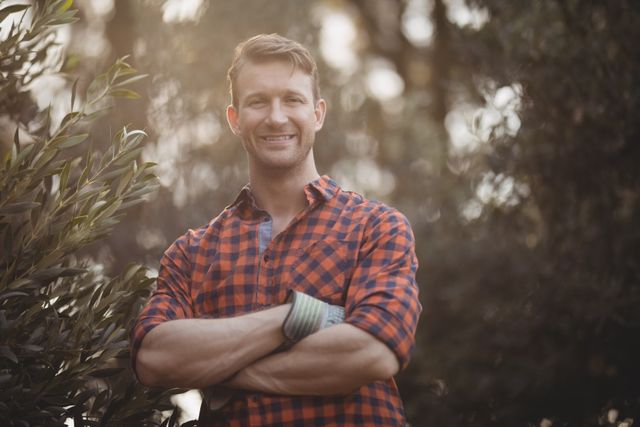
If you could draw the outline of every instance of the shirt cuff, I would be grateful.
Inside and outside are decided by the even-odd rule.
[[[408,365],[411,353],[414,346],[414,340],[413,336],[394,315],[382,308],[377,306],[360,306],[344,321],[369,333],[388,346],[395,353],[400,365],[400,369],[404,369]]]

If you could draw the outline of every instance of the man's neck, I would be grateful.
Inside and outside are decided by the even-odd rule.
[[[320,177],[315,167],[299,171],[272,171],[267,174],[252,172],[250,178],[250,185],[253,194],[259,207],[267,211],[273,218],[286,218],[290,219],[307,206],[307,200],[304,191],[304,187],[310,182],[315,180]]]

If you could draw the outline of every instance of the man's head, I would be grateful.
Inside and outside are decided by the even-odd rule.
[[[318,101],[320,98],[317,66],[312,56],[306,48],[299,43],[276,34],[262,34],[253,37],[241,43],[236,47],[234,57],[228,72],[228,78],[232,105],[238,108],[237,78],[240,71],[245,64],[250,63],[261,63],[273,61],[287,61],[293,66],[294,70],[298,70],[307,74],[311,77],[314,102]]]
[[[239,137],[248,155],[251,178],[273,174],[294,174],[303,180],[310,180],[317,176],[313,153],[315,134],[322,128],[326,111],[326,102],[319,97],[317,86],[317,71],[315,63],[307,50],[297,43],[277,35],[260,35],[239,45],[229,75],[233,103],[227,107],[227,120],[233,133]]]

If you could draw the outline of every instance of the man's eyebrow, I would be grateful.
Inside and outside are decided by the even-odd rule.
[[[251,100],[265,98],[267,95],[262,91],[253,92],[246,94],[241,100],[241,104]],[[309,100],[309,97],[302,92],[298,91],[294,89],[288,89],[284,92],[284,96],[296,96],[304,99],[305,100]]]
[[[264,93],[262,92],[254,92],[248,94],[240,100],[240,103],[243,104],[249,101],[257,99],[261,99],[264,98]]]
[[[252,92],[248,93],[245,97],[245,99],[257,97],[261,97],[264,96],[264,92],[260,91],[255,91],[257,92]]]
[[[292,95],[300,97],[306,100],[309,98],[302,92],[296,90],[290,89],[291,90],[287,90],[285,93],[286,96],[290,96]]]

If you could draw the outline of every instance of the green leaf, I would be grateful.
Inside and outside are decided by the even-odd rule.
[[[101,409],[107,401],[109,394],[110,390],[107,389],[100,392],[96,397],[92,406],[92,412],[96,412],[97,414],[97,410]]]
[[[84,116],[84,113],[82,113],[77,111],[67,113],[61,122],[60,127],[63,128],[73,121],[80,119]]]
[[[129,170],[121,179],[116,190],[116,195],[120,195],[124,191],[131,181],[132,178],[134,173],[132,169],[130,167]]]
[[[109,95],[116,98],[135,99],[139,99],[140,95],[136,92],[132,90],[128,89],[111,89],[113,90],[109,90],[108,95]]]
[[[107,181],[111,179],[122,175],[132,168],[128,165],[127,166],[121,167],[105,173],[99,174],[101,175],[96,176],[96,179],[100,179],[106,181]]]
[[[147,184],[146,186],[126,194],[127,199],[128,198],[138,198],[146,194],[150,193],[154,191],[158,188],[159,185],[155,184]]]
[[[16,129],[14,136],[14,139],[13,139],[15,147],[16,147],[16,150],[19,154],[20,150],[19,131],[19,126],[17,126]]]
[[[106,108],[101,108],[83,116],[83,120],[87,122],[91,122],[96,120],[107,115],[111,109],[111,107],[104,107]]]
[[[54,249],[45,254],[40,254],[40,256],[45,255],[38,261],[37,266],[38,268],[43,269],[59,263],[64,255],[60,249]]]
[[[71,167],[71,162],[66,162],[60,174],[60,181],[59,186],[61,193],[66,188]]]
[[[39,156],[37,156],[33,165],[32,165],[34,169],[41,171],[53,158],[55,158],[58,153],[56,149],[48,149],[48,147],[41,151]]]
[[[57,11],[59,13],[67,11],[72,5],[73,4],[73,0],[66,0],[63,5],[60,6]]]
[[[41,203],[33,202],[16,202],[18,203],[13,203],[0,208],[0,214],[15,214],[19,213],[39,207]]]
[[[0,10],[0,22],[2,22],[8,15],[28,9],[31,5],[12,5],[5,8],[1,9]]]
[[[92,81],[87,90],[87,103],[93,103],[100,99],[105,95],[107,90],[108,78],[106,74],[100,74]]]
[[[146,74],[140,74],[121,81],[113,85],[112,88],[119,88],[125,86],[143,79],[149,76]]]
[[[109,228],[110,228],[116,225],[120,222],[120,217],[116,216],[117,217],[108,218],[101,220],[100,224],[104,227]],[[119,208],[120,210],[124,209],[125,203],[123,203]]]
[[[69,10],[60,14],[56,17],[46,22],[46,26],[54,26],[68,24],[73,23],[78,21],[78,18],[74,16],[77,14],[77,10]]]
[[[91,167],[91,158],[87,152],[87,156],[85,158],[85,164],[77,183],[79,189],[86,184],[87,179],[89,175]]]
[[[41,184],[44,179],[60,173],[65,163],[65,160],[58,160],[52,163],[50,158],[47,163],[34,174],[31,178],[31,182],[28,190],[33,190]]]
[[[144,147],[138,147],[134,149],[124,153],[113,162],[117,166],[121,166],[125,164],[129,163],[133,160],[139,157]]]
[[[29,296],[29,294],[24,292],[18,291],[10,291],[0,295],[0,302],[1,302],[6,299],[17,296]]]
[[[105,190],[105,185],[98,185],[92,184],[94,185],[86,185],[82,187],[78,193],[74,196],[74,202],[78,203],[87,199]]]
[[[79,392],[73,399],[77,404],[81,404],[85,403],[88,399],[94,396],[95,392],[92,390],[84,390],[86,391]]]
[[[18,361],[17,357],[13,351],[7,346],[6,345],[2,345],[1,347],[0,345],[0,356],[1,356],[11,361],[17,365]]]
[[[116,212],[120,208],[122,203],[122,199],[114,198],[101,209],[96,216],[96,218],[108,218]]]
[[[125,370],[123,369],[125,368],[103,368],[105,369],[100,369],[93,371],[88,374],[89,375],[95,378],[104,378],[113,376]]]
[[[111,334],[115,329],[116,328],[116,324],[112,322],[108,324],[107,328],[103,331],[102,336],[99,342],[101,346],[105,344]]]
[[[51,280],[56,279],[60,277],[69,277],[78,275],[86,272],[86,269],[81,268],[65,267],[52,267],[47,269],[39,270],[30,277],[34,280],[46,283]]]
[[[30,279],[23,278],[14,281],[9,284],[8,288],[11,289],[23,289],[33,284],[34,282]]]
[[[140,144],[143,138],[147,136],[145,132],[141,130],[135,130],[131,131],[127,131],[123,132],[123,138],[125,141],[124,146],[130,149]]]
[[[92,221],[100,212],[103,207],[109,203],[106,200],[98,199],[89,210],[88,215],[89,222],[90,221]]]
[[[74,135],[72,136],[66,135],[58,137],[51,141],[51,145],[62,149],[71,147],[79,144],[85,141],[90,134],[80,134],[78,135]]]
[[[44,334],[45,330],[44,326],[39,326],[31,333],[27,341],[27,343],[33,343],[41,340],[41,339]]]
[[[70,223],[70,226],[74,227],[79,225],[87,221],[87,216],[85,215],[76,215],[72,220]]]
[[[26,352],[31,352],[35,353],[40,352],[44,350],[45,349],[41,346],[30,344],[25,344],[18,346],[22,349],[28,351]]]
[[[137,198],[137,199],[130,200],[125,202],[120,205],[119,209],[121,210],[125,210],[133,206],[135,206],[145,202],[145,200],[141,198]]]
[[[16,164],[16,160],[18,156],[19,149],[19,145],[15,143],[11,146],[11,150],[9,153],[9,160],[7,163],[8,165],[12,165]]]
[[[27,156],[31,154],[31,152],[35,149],[36,145],[37,144],[30,144],[25,147],[21,149],[17,157],[14,162],[16,166],[21,164],[21,163]],[[25,170],[27,169],[23,169],[21,170]]]
[[[71,95],[71,105],[70,109],[73,111],[75,100],[76,96],[77,86],[79,79],[76,79],[73,84],[72,86]],[[71,113],[69,114],[74,114],[72,113]]]

